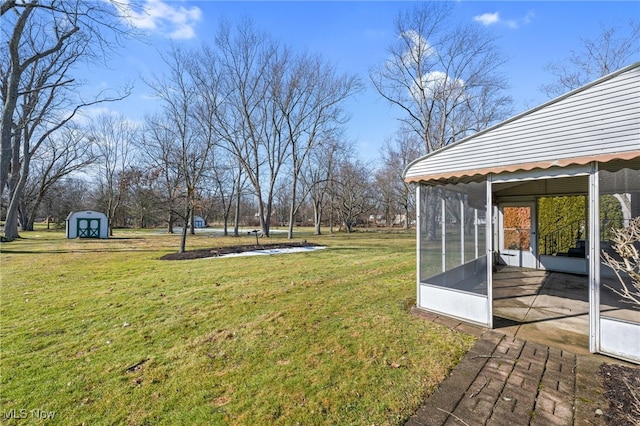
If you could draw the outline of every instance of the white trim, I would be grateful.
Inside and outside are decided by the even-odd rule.
[[[441,261],[442,273],[446,272],[446,211],[446,188],[442,186],[441,203]]]
[[[494,183],[499,183],[520,182],[534,180],[540,180],[558,178],[562,178],[580,176],[586,176],[590,174],[591,170],[591,164],[586,165],[576,165],[559,168],[541,169],[512,172],[503,172],[494,177]]]
[[[461,198],[459,201],[460,233],[460,248],[461,260],[460,264],[463,265],[465,262],[465,237],[464,227],[465,221],[465,213],[464,200]]]
[[[590,216],[588,257],[589,279],[589,303],[590,307],[589,312],[589,348],[590,352],[595,353],[600,352],[600,337],[601,333],[600,326],[600,263],[599,259],[600,241],[599,200],[599,180],[598,163],[591,163],[592,171],[589,177],[589,214]]]
[[[478,209],[474,209],[474,253],[476,260],[479,256],[479,246],[478,231],[479,233],[478,222],[479,218],[478,217]],[[486,213],[485,215],[485,221],[486,219]]]
[[[586,258],[547,255],[538,255],[538,269],[545,270],[550,270],[556,272],[561,272],[588,276],[589,272],[588,265],[588,259]]]
[[[610,355],[636,363],[640,362],[640,324],[628,321],[606,317],[601,317],[599,321],[599,327],[601,331],[601,339],[599,343],[599,347],[605,354]]]
[[[466,322],[470,322],[491,328],[491,317],[487,318],[487,312],[491,312],[489,300],[486,296],[422,283],[421,286],[425,288],[424,294],[429,296],[419,299],[419,307],[426,310],[458,318]]]
[[[416,241],[417,239],[416,249],[416,306],[419,306],[419,302],[421,297],[420,291],[421,269],[421,255],[422,243],[421,220],[422,215],[421,208],[421,201],[422,185],[417,184],[416,187]]]
[[[493,264],[494,260],[493,251],[493,242],[494,238],[493,233],[493,217],[494,219],[492,200],[493,200],[492,187],[493,174],[488,174],[486,182],[486,201],[485,224],[485,237],[487,260],[487,269],[486,273],[487,287],[487,325],[489,329],[493,329],[493,291],[492,286]]]

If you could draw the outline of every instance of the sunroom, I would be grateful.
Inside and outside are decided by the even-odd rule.
[[[589,351],[640,363],[640,305],[617,294],[626,287],[633,289],[633,283],[627,274],[617,275],[605,262],[604,252],[615,255],[612,244],[615,232],[627,228],[634,217],[640,216],[640,63],[636,63],[533,109],[414,161],[405,172],[405,181],[417,183],[417,308],[493,328],[494,314],[494,270],[504,267],[583,274],[589,309]]]

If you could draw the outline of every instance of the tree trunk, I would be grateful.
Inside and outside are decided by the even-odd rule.
[[[313,203],[314,207],[314,235],[321,235],[321,225],[322,211],[320,206],[319,203],[315,202]]]
[[[330,205],[330,213],[329,222],[330,234],[334,233],[333,232],[334,223],[333,221],[334,217],[333,206],[333,200],[332,198]]]
[[[21,231],[33,231],[34,229],[35,215],[35,211],[33,214],[34,218],[32,220],[30,212],[28,212],[26,207],[24,201],[23,197],[21,195],[21,200],[19,204],[18,213],[18,221]]]
[[[408,205],[405,205],[404,208],[404,218],[405,216],[403,227],[404,230],[408,230],[409,228],[409,210]]]
[[[264,204],[260,196],[258,202],[260,227],[263,235],[269,238],[270,212],[270,208],[265,209]]]
[[[184,221],[182,230],[181,234],[181,238],[180,245],[179,253],[184,253],[186,250],[186,241],[189,221],[187,217]]]
[[[238,237],[239,233],[239,221],[241,202],[241,186],[240,177],[239,175],[236,184],[236,199],[234,217],[234,230],[233,235]]]
[[[22,201],[23,190],[28,176],[30,164],[30,148],[28,139],[22,139],[19,131],[14,137],[12,141],[11,158],[11,165],[12,175],[9,181],[10,197],[10,202],[5,220],[4,237],[7,241],[12,241],[19,237],[18,230],[18,217],[20,205]],[[20,153],[21,147],[23,154],[22,164],[20,164]]]
[[[187,202],[187,206],[185,208],[185,213],[181,235],[181,237],[179,253],[184,253],[186,250],[186,242],[189,223],[191,212],[190,204],[191,203]]]
[[[18,215],[24,187],[26,183],[26,177],[28,173],[30,163],[29,148],[27,144],[23,161],[18,180],[11,194],[11,200],[7,212],[4,231],[4,238],[9,241],[12,241],[19,237],[18,230]]]
[[[426,188],[423,190],[427,191],[427,196],[423,198],[426,202],[425,228],[427,241],[436,241],[437,224],[437,220],[436,216],[438,211],[438,199],[433,192],[435,192],[434,188]],[[442,220],[444,220],[444,212],[442,212]]]
[[[4,239],[8,241],[12,241],[19,237],[18,231],[17,220],[17,215],[18,211],[17,206],[17,201],[15,195],[12,198],[8,208],[6,218],[4,232]]]
[[[235,236],[239,236],[239,229],[240,203],[241,203],[239,191],[238,194],[236,201],[234,216],[234,228],[233,235]]]
[[[169,213],[169,215],[167,233],[172,234],[174,233],[174,229],[175,217],[172,210]]]
[[[13,34],[8,44],[9,50],[11,54],[11,64],[5,64],[10,70],[9,76],[5,90],[5,101],[3,107],[0,125],[0,197],[4,194],[5,187],[8,179],[13,153],[12,134],[14,130],[14,126],[13,118],[19,95],[19,88],[21,75],[24,70],[19,62],[18,48],[22,34],[29,16],[35,9],[31,7],[26,7],[18,19],[13,30]],[[20,132],[20,128],[15,131]]]
[[[293,229],[295,217],[296,203],[295,204],[296,194],[296,190],[297,180],[295,176],[294,177],[292,187],[292,196],[291,200],[289,216],[288,239],[293,239]]]

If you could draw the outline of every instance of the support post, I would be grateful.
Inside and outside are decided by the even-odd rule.
[[[486,195],[485,232],[487,263],[486,279],[487,283],[487,313],[488,311],[487,325],[489,329],[493,329],[493,308],[492,304],[493,300],[492,292],[492,280],[494,256],[493,247],[493,230],[494,226],[493,222],[494,218],[493,212],[492,181],[492,174],[488,174],[486,184]]]
[[[600,352],[600,243],[599,196],[599,180],[598,163],[594,161],[591,165],[591,171],[589,175],[589,243],[587,256],[589,275],[589,322],[590,326],[589,341],[589,346],[590,352],[595,353]]]

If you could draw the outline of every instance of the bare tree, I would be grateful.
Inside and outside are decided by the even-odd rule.
[[[242,168],[240,163],[239,166],[235,169],[237,172],[234,177],[235,194],[234,215],[234,227],[233,236],[239,236],[239,231],[241,208],[243,201],[243,197],[248,190],[247,177]]]
[[[80,109],[101,102],[120,99],[127,95],[105,96],[100,94],[89,100],[79,98],[75,92],[78,84],[71,75],[73,65],[83,60],[93,60],[106,54],[128,30],[122,23],[118,10],[107,2],[95,5],[80,1],[55,1],[42,2],[34,0],[21,2],[9,0],[0,3],[0,15],[3,21],[2,36],[8,42],[0,44],[0,93],[3,104],[0,134],[0,196],[9,187],[10,199],[4,231],[4,239],[11,240],[17,238],[18,211],[22,201],[22,195],[29,176],[31,158],[47,138],[71,120]],[[106,32],[113,36],[108,42]]]
[[[86,102],[75,103],[70,99],[71,89],[75,88],[71,80],[66,80],[68,71],[76,59],[75,55],[67,56],[66,49],[61,49],[56,54],[35,62],[25,75],[21,87],[25,90],[20,97],[20,107],[14,116],[15,122],[15,131],[12,135],[10,171],[8,182],[10,201],[4,231],[4,238],[9,241],[18,237],[17,225],[18,212],[23,201],[23,192],[29,178],[32,158],[49,138],[68,124],[81,109],[98,103],[114,100],[105,98]]]
[[[198,186],[209,162],[215,142],[215,136],[213,120],[216,114],[217,105],[214,99],[202,95],[202,91],[197,82],[198,65],[194,54],[173,46],[169,52],[162,57],[168,68],[167,75],[157,76],[146,83],[162,103],[163,109],[163,123],[166,127],[162,130],[174,141],[176,175],[180,175],[185,193],[184,211],[181,215],[183,222],[182,236],[179,251],[184,252],[186,248],[186,240],[189,224],[192,219]]]
[[[492,33],[476,24],[460,24],[452,20],[453,2],[430,2],[420,4],[409,11],[398,15],[395,22],[398,41],[389,47],[389,59],[376,69],[371,70],[370,77],[379,94],[402,112],[400,119],[402,125],[416,134],[424,145],[424,153],[430,153],[487,127],[509,115],[511,99],[503,94],[507,82],[499,70],[505,61],[498,49]],[[427,224],[426,234],[429,239],[435,238],[435,221]]]
[[[325,209],[329,204],[330,192],[336,171],[337,166],[341,161],[344,155],[347,151],[340,139],[330,139],[328,140],[323,140],[307,157],[301,176],[303,185],[313,207],[314,225],[314,235],[321,235],[321,226],[323,219],[323,214]]]
[[[595,39],[580,39],[580,48],[576,50],[571,50],[569,56],[565,60],[548,63],[545,68],[553,77],[554,81],[548,84],[541,86],[540,90],[549,97],[555,97],[582,86],[596,79],[612,72],[640,59],[640,22],[631,20],[628,25],[628,35],[621,35],[621,27],[608,27],[601,26],[601,31]]]
[[[92,137],[98,158],[98,182],[101,198],[104,204],[109,224],[109,235],[113,235],[113,224],[116,212],[121,206],[128,187],[128,171],[132,166],[135,159],[134,147],[139,131],[138,126],[121,115],[103,114],[96,118],[92,126]]]
[[[509,111],[510,99],[502,94],[507,82],[498,70],[506,62],[499,52],[493,36],[486,30],[475,24],[463,25],[452,21],[452,4],[445,2],[428,2],[415,7],[408,12],[399,14],[395,21],[395,25],[398,41],[389,47],[389,59],[376,69],[371,69],[370,76],[374,86],[380,95],[403,112],[400,121],[423,141],[427,154],[486,127],[507,115]]]
[[[68,176],[55,182],[47,191],[42,202],[42,213],[46,218],[48,230],[52,221],[59,226],[64,225],[64,220],[70,212],[84,210],[92,206],[89,183],[86,179],[76,177]]]
[[[167,225],[167,232],[173,234],[176,220],[181,211],[180,202],[182,190],[182,179],[180,171],[177,165],[177,149],[171,128],[161,116],[150,116],[145,119],[145,126],[140,143],[141,161],[148,169],[158,184],[157,202],[164,212]]]
[[[0,89],[3,105],[0,129],[0,194],[4,193],[11,165],[12,140],[15,134],[20,133],[21,122],[15,118],[19,97],[31,93],[37,96],[40,90],[51,90],[53,86],[66,86],[74,81],[66,75],[70,64],[82,61],[104,60],[113,49],[118,46],[122,37],[134,34],[122,18],[120,10],[111,2],[88,2],[81,0],[52,0],[46,1],[28,0],[24,1],[4,0],[0,3],[1,30],[4,42],[0,45]],[[25,87],[25,82],[32,81],[33,68],[41,67],[44,62],[49,69],[49,78],[39,78],[35,84]]]
[[[344,159],[339,165],[336,172],[332,187],[333,195],[332,199],[340,221],[346,232],[350,233],[358,223],[362,222],[365,215],[374,211],[375,202],[378,198],[377,193],[372,181],[370,165],[366,165],[357,160]]]
[[[406,230],[409,226],[412,208],[415,204],[415,192],[413,186],[402,179],[402,175],[407,166],[413,161],[424,154],[424,146],[414,133],[407,131],[400,131],[394,141],[388,140],[381,150],[382,165],[376,174],[377,185],[381,188],[386,188],[387,197],[389,205],[388,208],[389,212],[393,212],[403,216],[402,224]],[[391,219],[390,215],[387,213],[388,219]]]
[[[640,252],[638,243],[640,242],[640,217],[635,217],[630,222],[628,227],[613,231],[614,232],[613,247],[617,256],[615,257],[605,251],[602,252],[604,263],[610,267],[616,275],[621,286],[620,290],[611,286],[606,286],[623,298],[623,301],[630,304],[636,309],[640,309]]]
[[[95,159],[91,144],[87,142],[87,134],[74,126],[67,126],[59,132],[46,138],[41,149],[33,156],[31,169],[22,199],[19,221],[23,230],[33,230],[34,222],[42,204],[50,190],[55,187],[57,183],[71,174],[79,171],[94,163]]]
[[[222,214],[223,228],[223,235],[229,235],[229,222],[234,204],[234,200],[236,201],[235,205],[238,206],[239,193],[243,185],[243,174],[235,159],[227,153],[227,155],[217,155],[210,168],[210,177],[211,187],[215,188],[217,197],[219,201],[219,208]],[[234,235],[238,235],[237,226],[234,230]]]
[[[288,64],[290,52],[280,46],[267,35],[256,30],[250,21],[245,21],[233,31],[227,24],[222,24],[216,37],[217,61],[224,76],[220,90],[224,95],[224,105],[217,110],[219,136],[224,142],[223,147],[235,155],[252,187],[257,200],[258,213],[262,234],[269,236],[275,189],[281,169],[290,152],[287,145],[289,141],[280,134],[282,117],[277,114],[276,104],[273,100],[273,88],[271,84]]]
[[[158,181],[158,172],[155,168],[150,170],[143,166],[135,165],[128,169],[126,173],[127,187],[128,193],[125,201],[128,217],[134,226],[141,228],[154,227],[163,223],[162,216],[164,212],[161,205],[159,191],[160,185]]]
[[[321,141],[331,138],[348,119],[342,108],[343,101],[363,87],[357,77],[347,74],[339,75],[333,66],[323,61],[319,56],[307,55],[299,55],[293,59],[285,72],[274,84],[274,98],[277,104],[278,112],[282,118],[282,130],[277,132],[284,135],[291,153],[290,158],[291,168],[289,221],[288,238],[293,238],[294,217],[300,205],[297,195],[297,189],[301,171],[307,157]]]

